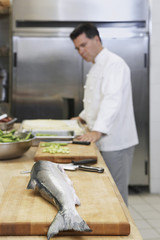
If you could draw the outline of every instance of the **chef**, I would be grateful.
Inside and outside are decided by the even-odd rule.
[[[107,49],[103,47],[97,28],[91,23],[84,23],[76,27],[70,35],[75,47],[84,60],[88,62],[92,62],[92,66],[87,76],[86,83],[84,87],[84,100],[83,98],[84,108],[78,116],[74,118],[86,123],[90,131],[87,133],[79,137],[79,140],[95,142],[100,151],[125,202],[128,206],[128,187],[135,146],[138,142],[138,139],[134,115],[132,97],[131,81],[130,76],[130,70],[124,60]]]

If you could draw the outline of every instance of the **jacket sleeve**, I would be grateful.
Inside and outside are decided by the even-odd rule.
[[[86,121],[85,116],[85,110],[82,110],[79,115],[84,121]]]

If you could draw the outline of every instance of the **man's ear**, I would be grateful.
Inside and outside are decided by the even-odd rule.
[[[98,36],[96,36],[98,35],[94,36],[94,39],[98,42],[100,42],[100,40]]]

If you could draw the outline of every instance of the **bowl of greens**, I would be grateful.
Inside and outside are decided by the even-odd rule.
[[[30,132],[17,132],[14,129],[10,131],[4,131],[0,130],[0,159],[3,160],[16,158],[22,156],[32,145],[32,141],[34,140],[35,136]]]

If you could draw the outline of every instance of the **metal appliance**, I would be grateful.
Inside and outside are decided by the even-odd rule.
[[[4,69],[0,68],[0,102],[4,102],[7,101],[7,86],[8,88],[7,84],[8,86],[7,71]]]
[[[75,50],[72,42],[69,38],[70,33],[76,25],[82,22],[92,22],[96,24],[101,34],[103,45],[107,47],[124,58],[128,64],[131,70],[135,115],[140,143],[136,148],[134,163],[132,170],[131,184],[148,184],[148,175],[147,171],[148,159],[148,131],[149,92],[148,75],[149,67],[148,63],[149,47],[149,33],[148,29],[149,11],[149,5],[148,0],[123,0],[119,1],[113,0],[80,0],[48,0],[44,1],[40,0],[13,0],[12,19],[12,77],[11,81],[12,85],[11,107],[12,113],[20,121],[27,118],[43,118],[66,119],[78,114],[82,108],[83,87],[90,64],[83,61]],[[134,176],[136,171],[136,177]]]

